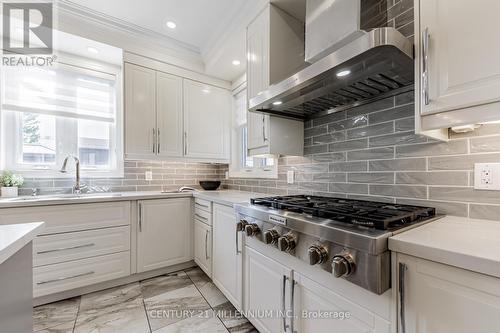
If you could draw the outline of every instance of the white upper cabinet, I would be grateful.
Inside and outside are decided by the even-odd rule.
[[[204,158],[219,161],[229,161],[229,139],[231,112],[231,95],[229,91],[224,89],[185,79],[184,82],[184,121],[185,153],[185,157]]]
[[[420,0],[415,2],[416,24],[416,54],[417,62],[416,87],[417,115],[421,117],[417,122],[417,127],[423,131],[495,120],[500,119],[498,111],[500,99],[500,45],[497,33],[500,29],[500,21],[497,16],[500,11],[500,2],[493,0],[467,1],[445,0]]]
[[[156,96],[157,100],[156,106],[157,110],[157,155],[164,157],[183,157],[183,101],[182,97],[183,91],[183,83],[180,77],[159,72],[157,72]]]
[[[125,63],[125,124],[125,149],[126,157],[138,159],[185,158],[203,162],[229,162],[229,140],[231,113],[231,96],[229,90],[198,82],[133,64]]]
[[[273,5],[268,5],[250,24],[247,28],[247,88],[249,100],[266,90],[272,84],[279,82],[300,70],[304,65],[304,24],[290,15]],[[287,120],[258,113],[249,112],[247,117],[248,131],[248,147],[250,155],[267,154],[302,155],[303,151],[303,124],[299,121]],[[283,128],[289,135],[285,137],[279,136],[283,132],[275,132],[279,128]]]
[[[125,154],[145,157],[154,155],[155,145],[156,115],[156,110],[155,106],[156,102],[156,75],[155,71],[144,67],[126,63],[125,68]]]

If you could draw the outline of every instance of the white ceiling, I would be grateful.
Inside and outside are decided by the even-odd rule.
[[[109,17],[110,18],[140,29],[161,38],[173,40],[182,47],[200,54],[205,64],[207,74],[233,81],[245,72],[245,27],[251,18],[243,18],[242,15],[254,15],[259,8],[249,10],[249,6],[261,6],[262,1],[257,0],[143,0],[78,0],[73,2]],[[174,21],[177,25],[176,29],[169,29],[166,25],[166,21]],[[234,59],[240,60],[242,65],[238,66],[231,65]]]

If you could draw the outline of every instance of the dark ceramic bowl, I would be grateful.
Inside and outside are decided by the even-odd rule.
[[[221,181],[200,181],[199,183],[201,187],[205,190],[217,190],[221,183]]]

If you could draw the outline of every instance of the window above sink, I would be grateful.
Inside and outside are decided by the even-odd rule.
[[[122,101],[122,50],[103,44],[63,33],[57,32],[59,43],[56,53],[57,59],[53,66],[36,66],[32,67],[8,66],[2,67],[2,102],[1,106],[2,128],[2,169],[9,169],[29,177],[66,177],[58,172],[64,158],[70,154],[80,157],[83,177],[123,177]],[[79,45],[83,50],[76,50],[74,45]]]

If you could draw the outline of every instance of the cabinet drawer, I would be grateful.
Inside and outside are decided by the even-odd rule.
[[[130,202],[115,202],[91,204],[58,205],[35,207],[0,209],[0,224],[14,224],[41,221],[45,222],[45,228],[42,232],[43,235],[94,229],[117,226],[130,225]]]
[[[103,255],[126,251],[130,250],[130,226],[119,227],[68,233],[35,237],[34,242],[34,256],[33,263],[34,267],[93,257]]]
[[[212,203],[209,201],[203,199],[197,198],[195,198],[195,208],[199,209],[204,210],[210,213],[212,212]]]
[[[212,225],[212,215],[211,213],[201,209],[195,207],[194,217],[196,221],[199,221],[206,224],[210,226]]]
[[[72,261],[64,263],[43,266],[34,268],[33,277],[34,297],[38,297],[98,283],[130,275],[130,251],[91,258]]]

